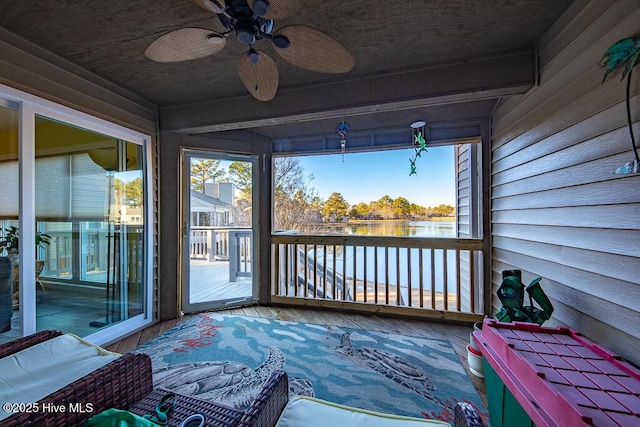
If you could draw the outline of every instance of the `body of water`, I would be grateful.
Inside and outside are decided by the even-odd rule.
[[[434,254],[434,266],[431,265],[431,249],[410,248],[356,247],[346,246],[344,253],[340,251],[335,254],[337,271],[342,272],[343,259],[346,264],[346,274],[349,281],[355,276],[361,281],[366,270],[367,281],[373,280],[377,270],[378,281],[385,281],[388,277],[389,284],[394,285],[400,281],[401,286],[405,286],[411,281],[413,288],[417,288],[421,271],[424,282],[425,289],[431,288],[432,282],[431,271],[434,267],[436,272],[434,288],[438,291],[444,291],[444,254],[447,253],[447,287],[450,292],[455,289],[455,279],[458,266],[455,261],[455,250],[436,250]],[[443,238],[455,238],[455,221],[379,221],[381,222],[354,223],[339,225],[333,224],[325,228],[328,233],[337,233],[350,235],[377,236]],[[327,266],[332,266],[334,255],[330,247],[327,256]],[[320,250],[317,255],[319,262],[323,261],[323,254]],[[378,261],[377,269],[374,263],[374,258],[377,252]],[[354,272],[353,258],[356,257],[356,267]],[[422,252],[422,263],[420,263],[420,252]],[[364,261],[366,251],[367,265]]]
[[[334,224],[325,226],[326,232],[352,235],[375,236],[410,237],[431,237],[456,238],[455,220],[449,221],[377,221],[357,223],[348,223],[338,225]]]

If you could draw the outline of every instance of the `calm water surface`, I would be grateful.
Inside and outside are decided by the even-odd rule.
[[[387,221],[363,223],[351,223],[343,225],[332,225],[326,227],[327,232],[338,233],[352,235],[381,236],[408,237],[432,237],[455,238],[455,221]]]
[[[402,249],[390,248],[385,254],[385,248],[361,247],[347,247],[344,254],[340,251],[336,257],[336,263],[337,271],[342,271],[343,258],[346,262],[346,271],[348,279],[354,276],[353,259],[355,255],[356,261],[355,274],[360,280],[363,276],[366,268],[368,278],[374,277],[376,267],[373,262],[376,250],[379,261],[377,268],[378,277],[388,278],[390,284],[396,284],[398,277],[401,284],[407,284],[411,276],[412,287],[418,287],[417,280],[421,269],[426,282],[424,286],[431,287],[431,263],[430,250],[414,248],[410,249]],[[326,232],[352,235],[408,237],[428,237],[455,238],[455,221],[388,221],[326,226]],[[434,266],[436,270],[435,287],[436,291],[442,291],[444,287],[443,266],[444,251],[438,250],[435,253]],[[454,289],[454,281],[457,267],[454,257],[454,251],[446,251],[448,259],[447,266],[448,276],[447,280],[449,289]],[[329,266],[333,263],[333,255],[330,250],[327,254],[327,262]],[[318,259],[322,263],[323,254],[318,252]],[[422,263],[418,263],[420,252],[423,254]],[[367,251],[367,263],[365,266],[364,255]]]

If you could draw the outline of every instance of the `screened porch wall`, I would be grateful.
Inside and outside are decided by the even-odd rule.
[[[597,65],[605,50],[618,40],[637,34],[640,17],[640,4],[635,0],[593,0],[574,2],[563,16],[557,20],[539,42],[540,85],[525,95],[511,98],[502,103],[493,116],[491,174],[492,190],[492,305],[495,313],[500,303],[495,296],[504,269],[522,269],[525,284],[537,276],[542,276],[541,284],[556,308],[548,325],[568,325],[636,363],[640,360],[640,256],[640,175],[614,175],[616,168],[633,159],[626,122],[625,85],[618,73],[603,83],[604,70]],[[640,69],[635,67],[631,88],[631,111],[635,134],[640,136]]]

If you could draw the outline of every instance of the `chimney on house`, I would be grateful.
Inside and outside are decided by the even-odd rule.
[[[220,200],[221,201],[230,205],[233,205],[234,188],[234,184],[226,182],[221,183],[215,182],[206,182],[205,185],[205,194],[209,196]]]
[[[214,198],[219,198],[219,183],[215,182],[205,182],[204,187],[204,194]]]

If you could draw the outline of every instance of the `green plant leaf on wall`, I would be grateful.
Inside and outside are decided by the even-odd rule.
[[[600,66],[606,68],[605,74],[603,78],[603,83],[609,74],[618,68],[624,67],[621,80],[627,79],[626,88],[626,101],[627,123],[633,153],[635,157],[633,161],[626,164],[622,167],[616,169],[615,173],[638,173],[640,170],[640,155],[638,152],[633,131],[630,103],[630,91],[632,70],[634,66],[638,64],[640,55],[640,37],[629,37],[618,41],[608,48],[601,59]]]
[[[601,59],[600,66],[606,68],[605,74],[602,81],[605,81],[609,74],[618,68],[624,65],[624,69],[622,73],[621,80],[625,78],[630,73],[632,68],[637,64],[640,58],[640,37],[630,37],[618,41],[607,49]]]

